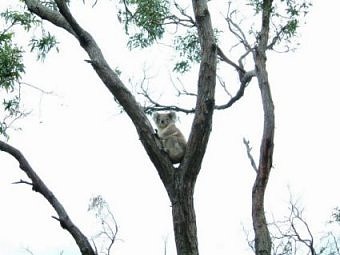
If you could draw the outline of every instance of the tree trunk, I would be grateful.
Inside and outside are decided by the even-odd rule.
[[[271,255],[271,240],[266,220],[264,208],[264,196],[272,165],[272,159],[274,144],[274,132],[275,126],[274,111],[274,107],[272,99],[266,70],[265,69],[265,61],[261,58],[257,58],[256,64],[257,70],[257,75],[261,92],[264,115],[264,125],[260,151],[260,160],[256,178],[253,186],[252,195],[252,211],[253,223],[255,234],[255,249],[257,255]]]
[[[253,52],[254,57],[256,74],[260,90],[264,115],[264,122],[263,133],[261,143],[259,165],[256,178],[253,186],[252,195],[252,212],[253,226],[255,234],[255,249],[256,255],[270,255],[272,243],[266,220],[264,206],[264,196],[272,166],[272,162],[274,143],[274,132],[275,126],[274,105],[272,100],[267,70],[266,69],[266,53],[268,41],[270,16],[272,7],[272,0],[264,0],[262,8],[262,28],[259,37],[258,45]]]
[[[177,251],[177,255],[198,255],[199,253],[198,249],[197,232],[195,210],[194,211],[193,192],[194,188],[192,185],[188,185],[184,183],[181,183],[171,199],[172,205],[172,212],[174,232]]]
[[[216,56],[217,48],[215,40],[209,12],[206,0],[192,0],[196,24],[200,41],[201,49],[201,59],[198,82],[198,94],[196,103],[195,114],[190,135],[188,140],[186,154],[179,168],[174,170],[172,182],[163,182],[168,192],[172,205],[172,213],[177,255],[199,255],[198,246],[196,220],[193,198],[195,184],[199,173],[211,131],[212,123],[212,119],[215,103],[216,69]]]

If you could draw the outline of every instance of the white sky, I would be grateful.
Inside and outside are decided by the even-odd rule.
[[[87,212],[88,201],[92,196],[100,194],[108,201],[119,225],[119,239],[113,249],[113,254],[125,255],[136,254],[163,254],[164,240],[167,240],[168,254],[175,254],[172,228],[170,203],[156,171],[143,150],[131,121],[124,114],[120,114],[111,96],[88,64],[83,61],[86,57],[76,41],[65,33],[54,29],[61,43],[59,53],[52,53],[44,63],[36,63],[33,57],[27,60],[27,72],[23,80],[55,94],[43,95],[27,87],[23,92],[30,100],[25,101],[26,108],[34,110],[30,116],[17,124],[24,130],[12,133],[10,143],[23,152],[35,170],[64,205],[74,222],[89,236],[95,234],[96,228],[92,215]],[[301,201],[305,215],[315,234],[320,234],[334,207],[339,205],[338,145],[340,141],[338,115],[339,107],[337,78],[340,42],[338,32],[340,1],[316,1],[301,32],[300,47],[295,53],[269,55],[268,66],[276,112],[276,134],[274,163],[266,198],[266,211],[278,218],[283,214],[289,199],[288,185],[294,197]],[[195,200],[200,250],[201,254],[250,254],[242,228],[251,229],[250,197],[254,174],[246,156],[242,137],[250,139],[256,157],[262,126],[262,113],[256,83],[252,83],[242,100],[229,110],[216,112],[210,142],[196,186]],[[15,161],[5,153],[1,153],[0,201],[2,205],[0,216],[0,254],[16,255],[28,253],[23,249],[28,248],[36,255],[79,254],[78,249],[69,234],[60,228],[59,224],[50,217],[56,215],[45,200],[27,186],[10,184],[24,177]],[[168,66],[170,58],[166,49],[129,52],[125,47],[124,36],[112,25],[117,22],[113,9],[102,2],[94,9],[79,15],[79,20],[93,34],[113,67],[119,66],[125,76],[140,79],[145,65],[154,79],[149,83],[158,84],[160,91],[171,85],[169,73],[159,66]],[[179,127],[188,135],[191,116],[180,115]],[[196,73],[192,73],[193,81],[196,82]]]

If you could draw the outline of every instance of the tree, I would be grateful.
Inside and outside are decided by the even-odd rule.
[[[96,217],[99,221],[101,226],[101,230],[95,237],[93,241],[94,246],[96,254],[102,254],[109,255],[112,247],[116,239],[118,232],[118,226],[114,216],[106,201],[100,195],[95,197],[91,198],[89,206],[87,211],[93,211]],[[96,242],[99,238],[100,244],[99,248]]]
[[[252,206],[253,226],[255,234],[255,248],[256,254],[271,254],[271,241],[267,225],[264,208],[264,196],[272,164],[274,141],[274,130],[275,126],[274,109],[266,66],[266,51],[285,39],[290,39],[295,33],[297,26],[297,18],[308,6],[292,4],[296,1],[286,1],[288,17],[286,25],[276,27],[274,35],[270,36],[271,23],[273,19],[280,16],[271,0],[257,1],[249,1],[255,12],[261,16],[260,29],[251,31],[255,37],[253,44],[249,42],[241,28],[232,18],[233,12],[228,13],[226,19],[230,32],[235,35],[240,44],[244,47],[245,53],[241,55],[238,64],[230,60],[218,45],[212,24],[210,14],[206,0],[192,0],[194,18],[187,14],[185,10],[178,3],[158,0],[148,1],[122,0],[123,10],[119,17],[125,25],[127,34],[131,24],[142,30],[130,36],[129,47],[146,47],[161,39],[165,31],[165,26],[170,24],[183,25],[189,29],[187,36],[178,39],[179,45],[184,42],[188,47],[177,46],[177,50],[187,59],[176,65],[175,70],[185,72],[193,62],[199,62],[200,66],[197,85],[196,104],[192,109],[187,110],[177,107],[163,106],[150,99],[153,107],[143,108],[121,80],[118,73],[109,66],[95,40],[77,21],[72,14],[69,7],[70,2],[61,0],[48,1],[24,0],[29,12],[67,31],[76,38],[89,57],[87,61],[93,68],[102,81],[133,122],[144,148],[155,167],[164,185],[172,205],[172,214],[176,245],[178,254],[199,254],[197,237],[196,220],[193,197],[196,180],[200,170],[212,126],[212,118],[214,110],[225,109],[229,107],[242,97],[245,89],[251,81],[253,77],[257,78],[261,96],[264,115],[264,126],[258,166],[254,162],[250,153],[248,154],[253,163],[253,167],[256,173],[252,196]],[[160,149],[159,142],[145,113],[163,109],[170,109],[192,113],[194,116],[185,156],[178,168],[173,165]],[[60,204],[35,173],[21,153],[4,142],[0,142],[0,149],[14,156],[32,181],[33,190],[40,192],[51,204],[57,212],[61,226],[71,233],[83,254],[96,254],[86,238],[73,224]],[[216,105],[215,96],[217,55],[221,61],[226,63],[236,70],[239,76],[240,86],[238,91],[225,105]],[[252,56],[254,67],[251,71],[245,71],[244,61],[247,56]],[[180,13],[180,17],[171,14],[171,5]]]
[[[320,254],[339,254],[339,242],[338,209],[335,209],[329,222],[325,224],[325,229],[317,235],[312,231],[313,227],[310,221],[308,222],[304,214],[304,210],[300,207],[298,202],[290,198],[288,209],[288,212],[284,218],[279,220],[274,220],[268,224],[271,231],[270,231],[273,242],[272,254],[285,254],[289,255],[300,254],[309,254],[313,255]]]

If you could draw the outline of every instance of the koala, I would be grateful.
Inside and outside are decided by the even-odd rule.
[[[157,112],[153,114],[153,119],[157,127],[157,133],[161,141],[163,149],[168,155],[170,159],[173,164],[180,163],[182,160],[185,153],[186,147],[186,141],[183,135],[179,129],[175,126],[176,118],[176,112],[162,113],[157,113]]]

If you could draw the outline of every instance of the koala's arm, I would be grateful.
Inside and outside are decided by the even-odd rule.
[[[169,131],[168,129],[167,132],[164,133],[164,139],[169,138],[167,137],[172,137],[179,143],[180,147],[185,148],[186,146],[186,141],[183,134],[182,133],[175,125],[171,125],[173,126],[169,127]]]
[[[173,124],[171,125],[170,125],[161,131],[159,135],[161,139],[167,139],[172,136],[177,136],[178,133],[181,133],[179,129]]]

